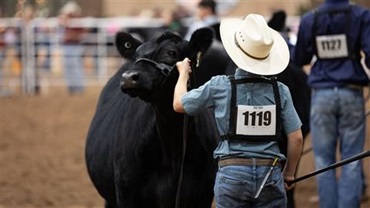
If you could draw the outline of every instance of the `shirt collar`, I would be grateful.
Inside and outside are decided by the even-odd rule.
[[[263,75],[257,75],[246,71],[239,68],[237,68],[234,75],[237,76],[243,76],[256,77],[260,77]]]
[[[239,68],[237,68],[235,72],[235,76],[247,76],[248,74],[249,73]]]

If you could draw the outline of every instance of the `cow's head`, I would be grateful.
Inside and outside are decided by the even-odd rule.
[[[121,90],[129,95],[136,98],[137,96],[146,101],[151,101],[154,99],[160,97],[156,95],[172,96],[174,87],[177,80],[178,74],[177,70],[175,67],[176,62],[188,57],[192,60],[192,63],[197,63],[196,57],[199,58],[199,54],[203,54],[207,51],[211,44],[213,39],[213,31],[203,27],[194,33],[190,41],[185,40],[176,34],[169,32],[165,32],[160,36],[144,43],[143,43],[124,32],[119,32],[116,37],[116,42],[118,50],[123,57],[131,61],[127,70],[126,69],[122,75],[121,82]]]

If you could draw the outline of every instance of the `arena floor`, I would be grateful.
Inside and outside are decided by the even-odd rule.
[[[18,93],[5,97],[0,97],[1,127],[1,147],[0,208],[84,208],[103,207],[103,201],[95,190],[88,177],[84,161],[84,151],[85,139],[90,122],[94,113],[96,104],[101,88],[97,87],[89,87],[84,95],[70,96],[64,88],[47,89],[47,94],[36,96],[26,96]],[[313,199],[316,193],[315,177],[297,183],[296,194],[296,203],[298,208],[314,208],[319,206]],[[299,167],[298,176],[304,175],[314,170],[312,151],[303,156]],[[370,185],[370,157],[363,160],[365,166],[367,182]],[[368,116],[367,140],[365,150],[370,150],[370,116]],[[367,200],[362,202],[362,208],[370,207],[370,187],[367,191]],[[310,148],[310,138],[308,137],[305,143],[305,149]]]

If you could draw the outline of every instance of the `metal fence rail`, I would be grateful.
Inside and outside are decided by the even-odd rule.
[[[13,92],[19,89],[22,93],[29,94],[35,94],[43,90],[46,91],[49,86],[65,86],[65,82],[63,60],[66,54],[62,51],[63,44],[61,40],[61,28],[58,18],[35,18],[26,24],[20,18],[0,18],[0,79],[1,95],[5,95]],[[82,59],[85,73],[84,80],[85,85],[103,85],[118,68],[123,60],[117,53],[114,43],[114,38],[117,31],[124,29],[136,28],[154,29],[159,28],[163,25],[162,20],[150,18],[122,17],[123,18],[82,18],[72,21],[71,26],[76,26],[85,28],[86,32],[82,41],[83,51]]]

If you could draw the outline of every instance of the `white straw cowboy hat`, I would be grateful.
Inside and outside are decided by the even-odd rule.
[[[268,26],[264,17],[258,14],[249,14],[243,19],[232,18],[222,19],[220,26],[220,33],[223,44],[228,54],[237,66],[243,70],[254,74],[263,75],[273,75],[278,74],[285,70],[290,60],[290,53],[286,42],[279,33]]]

